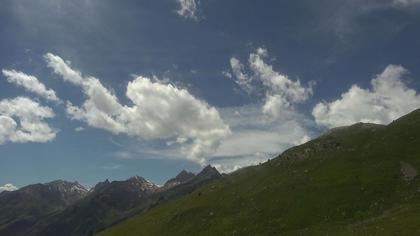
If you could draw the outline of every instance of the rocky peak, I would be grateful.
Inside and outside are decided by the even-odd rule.
[[[194,174],[190,172],[185,171],[187,170],[182,170],[175,178],[175,179],[182,180],[190,179],[196,176],[194,175],[196,174]]]
[[[107,178],[105,181],[97,183],[91,190],[92,192],[95,191],[96,191],[104,187],[109,185],[110,183],[110,182]]]
[[[133,176],[126,181],[128,183],[133,187],[137,188],[144,192],[152,192],[156,191],[159,187],[153,183],[147,180],[142,177],[137,176]]]
[[[180,172],[176,177],[171,179],[166,182],[163,188],[164,189],[168,189],[173,187],[187,182],[191,180],[195,177],[195,174],[191,173],[192,172],[188,172],[184,170]]]
[[[83,194],[83,193],[87,193],[88,191],[85,187],[77,182],[69,182],[61,180],[58,180],[54,181],[46,184],[44,184],[50,188],[54,189],[61,192],[75,192]]]
[[[63,200],[68,202],[72,202],[84,197],[88,194],[89,191],[82,185],[77,182],[69,182],[61,180],[57,180],[49,183],[44,184],[44,186],[48,188],[48,190],[52,191],[53,192],[57,192],[62,196]]]
[[[143,177],[137,176],[132,176],[134,177],[130,177],[128,180],[128,181],[133,182],[146,182],[146,181]]]
[[[221,175],[216,168],[210,165],[208,165],[196,176],[199,177],[221,177]]]

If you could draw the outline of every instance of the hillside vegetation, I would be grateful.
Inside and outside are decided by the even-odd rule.
[[[417,175],[420,168],[420,111],[416,111],[386,126],[360,123],[347,127],[332,130],[326,134],[310,142],[290,149],[278,157],[261,165],[242,169],[204,186],[179,199],[162,204],[141,215],[129,219],[99,234],[101,236],[142,235],[367,235],[420,235],[420,179]]]

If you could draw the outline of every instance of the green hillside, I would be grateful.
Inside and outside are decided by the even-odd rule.
[[[420,111],[416,111],[386,126],[359,123],[352,126],[336,129],[306,144],[290,149],[275,159],[261,165],[240,170],[211,183],[180,199],[160,205],[144,214],[136,216],[99,234],[103,236],[140,235],[420,235],[420,178],[416,175],[420,167]]]

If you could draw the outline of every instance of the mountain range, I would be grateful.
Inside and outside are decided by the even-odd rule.
[[[13,236],[22,235],[91,235],[99,231],[133,215],[141,213],[163,202],[188,194],[196,188],[207,182],[222,177],[214,167],[208,166],[196,175],[184,170],[174,178],[166,182],[164,186],[160,187],[139,176],[135,176],[123,181],[115,181],[111,182],[107,180],[98,184],[90,190],[77,183],[72,183],[60,180],[45,184],[38,184],[30,185],[12,192],[0,192],[0,235],[8,235]]]
[[[420,180],[420,110],[417,110],[387,125],[361,123],[332,129],[319,137],[299,146],[293,147],[265,163],[240,169],[230,174],[222,175],[213,167],[207,166],[198,175],[183,171],[160,187],[138,176],[122,181],[103,181],[89,191],[79,184],[62,181],[31,185],[12,192],[0,192],[0,235],[64,235],[78,236],[93,235],[105,236],[138,235],[418,235],[420,231]]]

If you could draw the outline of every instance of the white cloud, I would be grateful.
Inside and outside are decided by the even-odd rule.
[[[243,156],[239,158],[229,158],[217,160],[213,163],[210,164],[215,167],[220,173],[230,173],[244,167],[256,165],[266,162],[267,160],[272,158],[273,157],[262,153],[258,153],[251,156]]]
[[[291,146],[301,144],[309,138],[305,127],[307,122],[305,117],[299,114],[295,113],[286,120],[273,121],[262,114],[258,105],[247,105],[242,107],[224,108],[220,110],[223,119],[232,128],[232,134],[224,140],[219,149],[212,155],[216,157],[232,157],[257,155],[259,153],[265,153],[271,155],[276,155]]]
[[[274,117],[274,118],[285,117],[289,112],[290,114],[290,103],[287,102],[282,96],[277,94],[273,95],[271,94],[267,94],[265,100],[265,102],[262,108],[262,110],[264,114],[268,114]]]
[[[4,186],[0,186],[0,192],[7,191],[13,191],[18,190],[18,188],[12,184],[5,184]]]
[[[262,108],[264,113],[271,116],[275,119],[278,119],[288,115],[289,112],[294,110],[294,105],[304,102],[313,94],[312,83],[307,86],[302,85],[299,80],[293,81],[286,75],[284,75],[274,70],[272,66],[266,63],[264,59],[268,57],[268,51],[263,48],[258,48],[255,52],[250,54],[248,61],[248,64],[251,74],[245,73],[245,67],[237,58],[231,58],[230,62],[235,81],[240,87],[250,94],[257,90],[258,87],[264,91],[265,95],[265,103]]]
[[[226,139],[215,154],[215,155],[227,157],[238,156],[246,156],[255,155],[259,153],[265,153],[269,156],[275,155],[291,146],[301,144],[303,139],[307,137],[306,132],[300,125],[292,121],[280,125],[274,130],[252,129],[238,130],[232,134],[232,136]]]
[[[256,53],[252,53],[249,58],[249,64],[254,74],[255,78],[259,79],[266,88],[266,98],[263,110],[265,113],[277,118],[281,116],[283,111],[293,107],[294,104],[301,103],[307,100],[311,96],[313,92],[311,84],[308,87],[302,86],[299,80],[294,81],[288,78],[288,76],[275,71],[272,66],[265,63],[263,59],[268,56],[266,49],[259,48]]]
[[[415,90],[408,88],[403,80],[404,76],[409,72],[401,66],[393,65],[389,65],[383,72],[371,80],[372,89],[364,89],[354,85],[346,92],[341,95],[341,99],[331,102],[321,102],[315,106],[312,113],[319,125],[330,127],[334,127],[348,125],[358,122],[366,122],[382,124],[387,124],[399,117],[415,109],[420,108],[420,97]]]
[[[34,142],[47,142],[52,140],[55,138],[57,131],[49,126],[43,119],[53,118],[55,115],[51,108],[43,106],[36,102],[28,98],[22,97],[16,97],[18,98],[0,100],[0,144],[3,144],[7,142],[19,143]]]
[[[244,71],[244,65],[237,59],[233,57],[230,60],[230,64],[232,71],[233,75],[235,75],[235,82],[245,91],[249,94],[250,94],[254,91],[254,87],[252,85],[252,77],[248,76]],[[224,73],[228,78],[232,78],[232,74],[228,72],[224,72]]]
[[[65,81],[70,82],[76,85],[82,85],[83,83],[83,78],[80,72],[71,68],[70,67],[63,59],[58,56],[54,55],[50,53],[47,53],[44,57],[47,61],[48,62],[48,66],[53,69],[55,73],[61,75]]]
[[[258,164],[276,156],[289,147],[307,142],[310,138],[309,132],[307,127],[313,125],[304,115],[300,114],[296,108],[297,105],[308,100],[313,92],[312,87],[312,83],[306,86],[301,84],[299,80],[293,81],[288,76],[275,71],[273,67],[264,61],[269,58],[268,51],[263,48],[259,48],[250,54],[246,65],[235,58],[230,58],[231,74],[230,79],[234,79],[238,86],[249,94],[259,99],[257,102],[239,107],[224,108],[220,110],[224,121],[228,124],[232,131],[232,134],[224,140],[218,150],[213,154],[211,163],[223,172],[229,172],[245,166]]]
[[[83,127],[76,127],[75,130],[77,132],[81,132],[85,130],[85,128]]]
[[[198,20],[197,13],[198,8],[198,4],[197,0],[176,0],[179,5],[180,8],[177,10],[177,14],[185,18],[189,19]]]
[[[8,82],[16,85],[23,88],[28,91],[32,92],[48,100],[58,102],[59,100],[54,90],[50,89],[47,89],[45,85],[40,82],[36,77],[29,75],[26,74],[22,72],[14,70],[2,70],[3,75],[6,77]]]
[[[65,80],[81,87],[87,98],[85,102],[79,107],[68,102],[67,107],[67,113],[72,119],[84,121],[91,126],[107,130],[115,134],[123,133],[128,135],[142,138],[146,140],[166,139],[181,140],[188,140],[183,146],[188,159],[204,164],[206,162],[205,156],[217,149],[222,139],[230,133],[229,127],[225,125],[216,109],[191,95],[187,90],[155,80],[140,76],[128,83],[126,95],[132,103],[131,107],[121,104],[113,92],[103,86],[97,78],[91,77],[84,77],[79,71],[73,70],[62,58],[48,53],[45,57],[50,67]]]
[[[298,113],[290,113],[289,119],[273,120],[262,113],[260,104],[250,104],[239,107],[221,108],[220,112],[223,119],[231,128],[232,134],[224,139],[217,151],[211,155],[210,162],[213,165],[221,172],[230,172],[246,166],[253,165],[264,162],[276,156],[288,148],[295,145],[299,145],[305,142],[309,141],[308,126],[312,125],[310,121],[304,116]]]
[[[282,152],[291,146],[303,144],[310,140],[309,136],[306,135],[306,131],[297,123],[291,122],[276,128],[283,129],[284,134],[280,131],[245,130],[234,132],[232,136],[225,140],[215,155],[222,155],[211,160],[210,163],[223,173],[228,173],[250,165],[258,165],[276,157]]]

